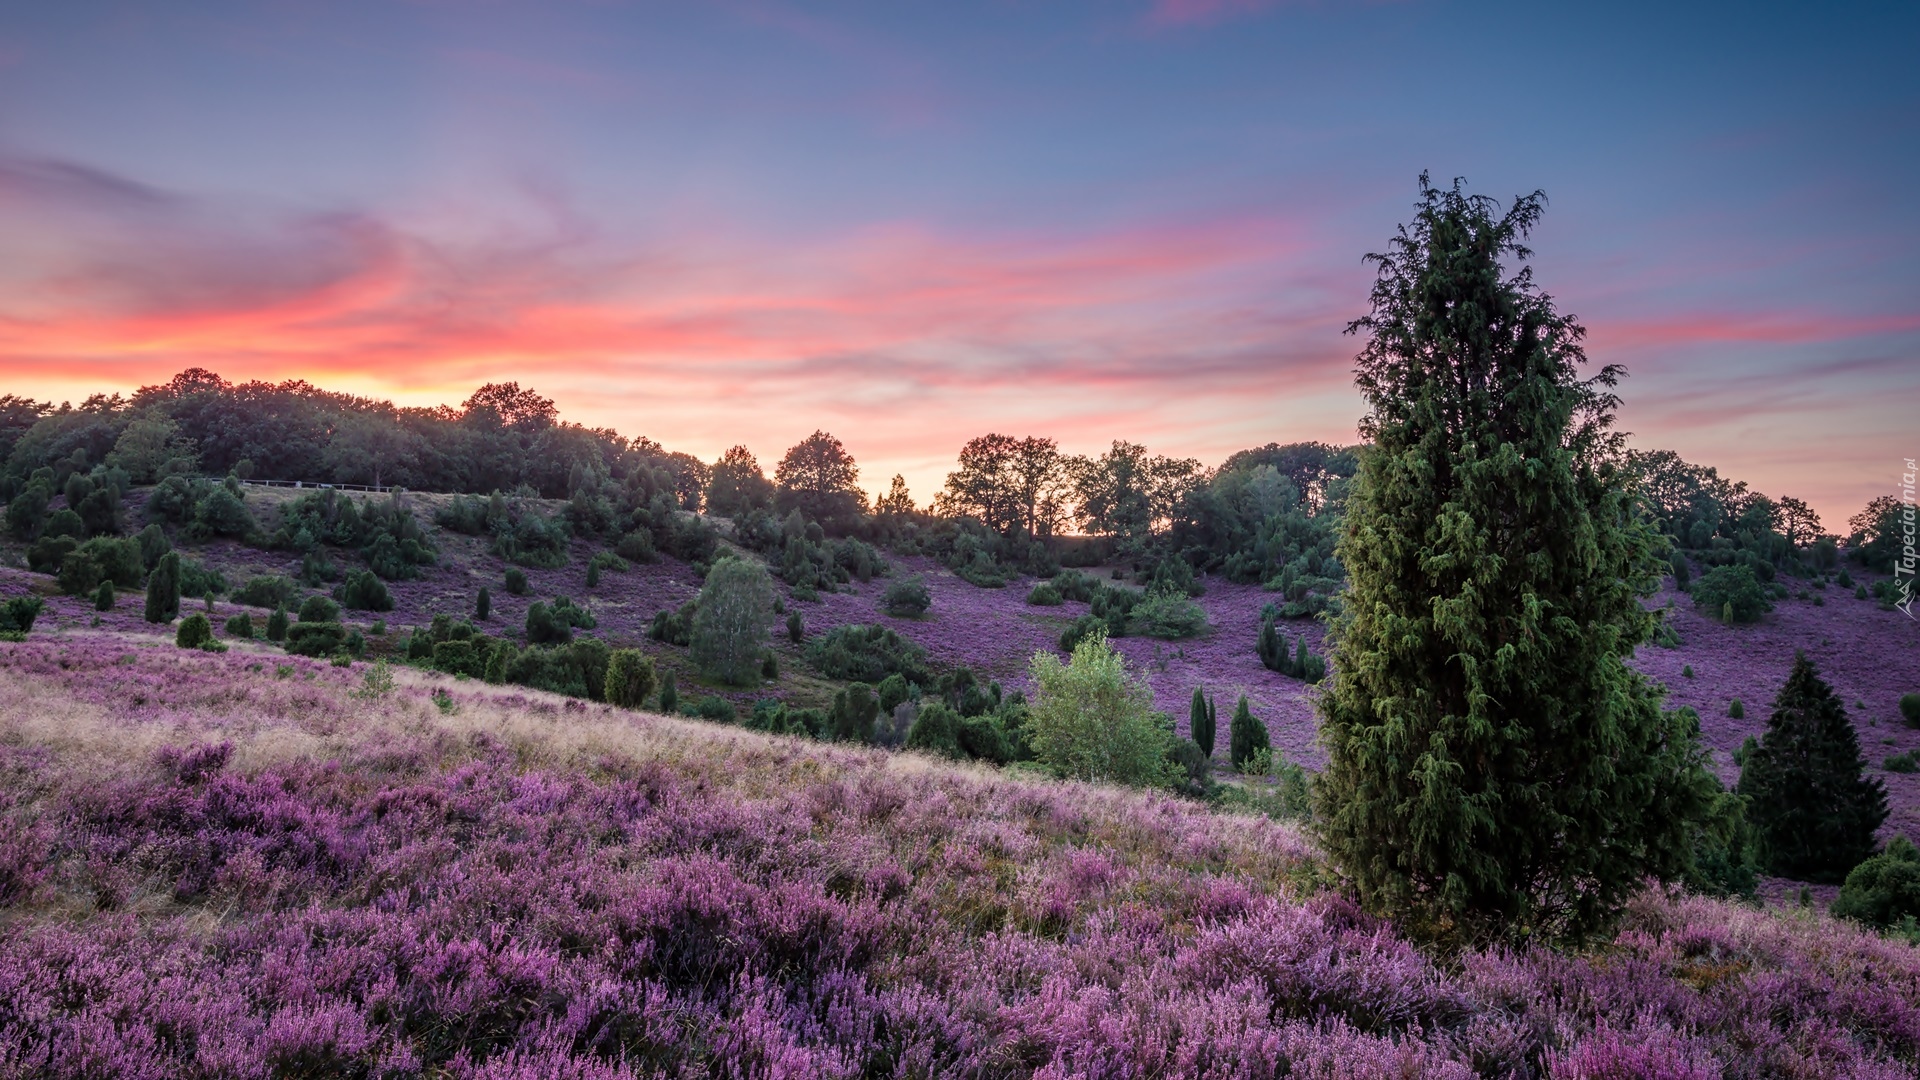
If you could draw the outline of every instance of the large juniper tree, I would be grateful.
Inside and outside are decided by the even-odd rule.
[[[1675,879],[1688,869],[1692,832],[1714,797],[1702,752],[1685,720],[1661,711],[1660,692],[1624,663],[1656,624],[1641,604],[1663,569],[1661,542],[1638,515],[1620,470],[1621,437],[1611,430],[1619,370],[1609,366],[1580,379],[1582,327],[1533,284],[1523,241],[1545,206],[1538,191],[1503,210],[1493,199],[1432,187],[1423,174],[1417,215],[1378,256],[1371,314],[1348,327],[1369,337],[1357,360],[1357,382],[1371,408],[1361,427],[1369,442],[1353,484],[1338,554],[1350,583],[1334,632],[1336,677],[1321,706],[1328,765],[1317,787],[1323,845],[1369,908],[1395,916],[1412,932],[1449,941],[1576,939],[1601,926],[1648,877]]]
[[[1838,883],[1858,863],[1873,854],[1875,832],[1888,816],[1886,791],[1880,779],[1865,777],[1857,735],[1841,701],[1802,653],[1776,699],[1765,736],[1745,757],[1737,792],[1750,798],[1748,813],[1758,833],[1766,865],[1773,873],[1806,880]]]

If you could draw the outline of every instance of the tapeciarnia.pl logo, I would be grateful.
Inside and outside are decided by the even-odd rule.
[[[1913,610],[1916,563],[1916,511],[1915,486],[1917,469],[1915,459],[1905,459],[1905,470],[1902,475],[1900,500],[1902,507],[1901,518],[1902,544],[1899,557],[1894,560],[1894,581],[1899,598],[1895,606],[1912,618],[1916,617]]]

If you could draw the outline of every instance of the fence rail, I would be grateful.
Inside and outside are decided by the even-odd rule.
[[[243,485],[254,486],[322,490],[328,489],[359,492],[380,493],[409,490],[395,485],[366,485],[295,480],[242,479],[237,481]],[[215,483],[225,482],[225,476],[208,476],[203,478]],[[416,492],[422,494],[436,494],[429,492]]]

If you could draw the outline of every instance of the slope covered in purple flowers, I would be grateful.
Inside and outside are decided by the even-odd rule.
[[[1288,824],[1222,814],[1164,795],[1063,783],[642,714],[405,670],[388,694],[353,697],[365,674],[245,645],[215,656],[104,628],[39,634],[0,650],[0,1075],[600,1077],[651,1076],[1909,1077],[1920,1058],[1920,952],[1811,913],[1770,913],[1696,898],[1642,897],[1613,940],[1584,953],[1488,950],[1438,964],[1327,892],[1310,846]]]

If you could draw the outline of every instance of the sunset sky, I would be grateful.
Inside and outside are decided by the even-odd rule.
[[[456,403],[482,381],[516,380],[556,399],[564,416],[711,458],[741,442],[767,462],[817,427],[842,437],[872,490],[900,471],[924,504],[969,436],[1046,434],[1083,453],[1121,437],[1213,465],[1233,450],[1274,441],[1353,441],[1360,411],[1344,324],[1365,312],[1371,252],[1408,218],[1421,170],[1501,198],[1544,188],[1551,206],[1534,239],[1538,280],[1589,327],[1592,358],[1627,365],[1622,422],[1635,439],[1816,506],[1830,529],[1896,482],[1901,459],[1920,455],[1920,111],[1920,5],[1516,5],[1168,0],[827,3],[418,2],[107,3],[11,3],[0,16],[0,390],[58,401],[155,382],[195,365],[237,380],[295,378],[411,404]]]

